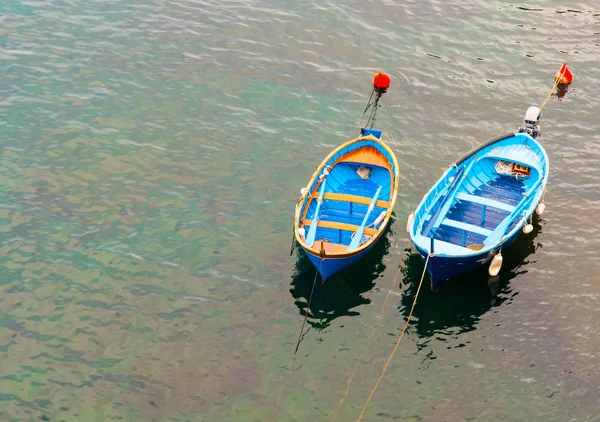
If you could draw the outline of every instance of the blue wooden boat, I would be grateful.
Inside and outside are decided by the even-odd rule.
[[[448,279],[488,265],[490,276],[498,275],[502,262],[501,251],[511,245],[522,232],[529,233],[533,228],[529,222],[534,212],[541,214],[545,208],[543,198],[549,171],[548,156],[538,140],[541,132],[539,126],[540,108],[531,106],[526,115],[523,127],[516,133],[510,133],[491,140],[475,148],[449,167],[434,186],[427,192],[414,213],[410,215],[407,226],[411,239],[424,262],[430,254],[427,266],[433,291],[437,291]]]
[[[317,269],[324,281],[343,269],[356,262],[369,252],[380,238],[389,222],[398,193],[399,173],[397,160],[391,149],[381,141],[382,131],[372,128],[379,99],[386,89],[385,82],[377,85],[377,76],[385,74],[376,74],[374,81],[374,91],[377,95],[371,109],[371,114],[365,128],[361,130],[361,136],[345,143],[334,150],[322,161],[302,192],[302,196],[296,206],[294,226],[294,237]]]

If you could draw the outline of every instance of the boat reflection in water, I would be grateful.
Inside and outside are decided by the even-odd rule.
[[[487,267],[464,276],[455,278],[442,287],[436,294],[428,288],[429,281],[426,273],[413,314],[414,320],[411,324],[420,338],[428,338],[438,333],[449,330],[456,334],[474,330],[481,316],[491,309],[511,300],[513,296],[513,291],[509,280],[527,272],[526,264],[531,263],[525,259],[543,245],[535,241],[536,236],[542,231],[542,219],[536,216],[533,220],[534,229],[532,233],[519,237],[511,247],[504,252],[504,262],[500,273],[494,277],[489,277]],[[404,262],[404,274],[403,283],[406,287],[403,292],[399,309],[404,318],[408,317],[424,269],[424,265],[417,251],[411,250]]]
[[[391,229],[388,227],[379,242],[365,256],[360,262],[349,267],[328,280],[326,284],[322,283],[320,276],[317,280],[314,293],[311,301],[310,311],[307,323],[317,330],[321,330],[329,326],[334,319],[344,316],[356,316],[360,314],[357,309],[359,306],[368,304],[372,301],[362,296],[376,285],[376,280],[384,271],[386,267],[382,260],[387,253],[390,246],[389,234]],[[299,253],[292,279],[290,291],[293,297],[301,315],[305,315],[307,305],[311,292],[316,270],[304,253]]]

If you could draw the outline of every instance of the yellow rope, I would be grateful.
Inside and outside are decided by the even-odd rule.
[[[342,405],[349,392],[352,382],[357,370],[357,368],[361,360],[365,357],[370,345],[371,340],[375,334],[377,330],[377,325],[374,325],[371,334],[367,340],[367,344],[361,355],[358,358],[354,367],[353,371],[351,375],[347,381],[347,387],[342,397],[339,402],[337,407],[330,420],[332,422],[334,421],[337,416]],[[401,265],[395,276],[382,304],[381,311],[377,319],[378,324],[381,320],[384,313],[386,304],[395,285],[398,277],[402,269]]]
[[[540,107],[540,112],[544,108],[546,104],[549,100],[560,82],[560,81],[564,75],[566,68],[565,66],[565,70],[563,70],[560,74],[560,76],[555,76],[555,82],[552,89],[551,90],[544,101]]]
[[[543,110],[543,109],[548,101],[551,97],[553,95],[554,91],[558,85],[558,83],[559,79],[557,79],[552,89],[540,107],[540,111]]]
[[[403,329],[383,369],[381,374],[372,390],[363,407],[362,411],[357,420],[357,422],[361,421],[366,411],[366,409],[375,392],[384,376],[390,363],[394,356],[407,329],[411,319],[425,275],[429,259],[429,258],[435,254],[428,254],[422,276],[418,286],[414,301]],[[540,107],[540,112],[544,108],[556,89],[564,75],[565,71],[564,71],[555,77],[555,82],[551,90]],[[355,374],[358,363],[358,361],[349,380],[347,388],[331,420],[333,422],[349,390],[351,382]],[[359,359],[359,361],[364,357],[370,345],[370,341],[376,330],[375,326],[367,342],[367,346]],[[380,320],[383,314],[385,305],[395,282],[397,275],[394,279],[394,283],[388,292],[388,294],[385,299],[378,320]]]
[[[285,384],[286,384],[290,371],[291,373],[291,368],[294,362],[296,354],[296,352],[295,351],[292,357],[291,357],[281,386],[275,406],[271,416],[271,421],[274,421],[277,414],[279,405],[283,394]]]
[[[410,311],[403,329],[394,348],[389,356],[380,376],[377,381],[364,405],[361,413],[356,422],[361,422],[367,407],[370,401],[384,376],[385,373],[404,335],[410,322],[417,300],[425,275],[427,268],[428,262],[430,257],[434,255],[433,253],[428,254],[422,276]]]

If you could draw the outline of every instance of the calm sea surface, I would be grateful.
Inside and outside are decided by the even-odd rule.
[[[307,305],[315,270],[299,251],[289,256],[295,202],[319,161],[333,148],[358,134],[374,71],[387,71],[393,80],[376,123],[397,155],[402,179],[394,222],[373,254],[325,284],[317,284],[303,341],[286,383],[277,416],[277,421],[329,421],[373,326],[379,327],[337,420],[355,421],[398,337],[412,304],[423,268],[405,233],[406,218],[448,164],[478,143],[520,126],[526,108],[542,103],[563,60],[572,71],[575,80],[563,101],[553,98],[543,112],[543,142],[551,161],[546,213],[506,254],[500,281],[491,284],[483,273],[454,282],[437,294],[422,290],[412,323],[366,412],[364,421],[600,421],[600,61],[600,7],[597,1],[335,0],[316,1],[264,0],[2,0],[0,7],[0,363],[0,421],[227,421],[270,420]],[[400,274],[380,321],[380,308],[400,265]]]

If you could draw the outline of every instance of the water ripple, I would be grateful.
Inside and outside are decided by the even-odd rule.
[[[282,302],[268,379],[262,385],[268,403],[274,398],[301,316],[293,303],[305,289],[289,256],[293,205],[316,164],[334,147],[358,133],[373,71],[386,70],[393,79],[376,121],[400,162],[402,182],[388,253],[360,271],[374,279],[354,280],[349,276],[321,287],[315,310],[328,327],[304,335],[302,369],[293,372],[284,402],[318,395],[321,399],[286,416],[291,420],[322,418],[337,404],[338,393],[377,316],[387,288],[408,243],[402,227],[408,214],[446,166],[475,144],[519,125],[526,107],[542,102],[562,61],[567,61],[576,79],[562,103],[552,99],[543,113],[544,143],[552,163],[545,213],[532,237],[523,240],[506,259],[511,262],[500,286],[464,282],[442,296],[424,295],[402,355],[390,366],[392,389],[378,391],[373,414],[400,419],[488,418],[542,420],[573,418],[586,421],[598,403],[598,336],[597,229],[594,216],[600,202],[597,164],[599,159],[598,6],[588,0],[567,6],[553,1],[519,5],[498,1],[313,1],[297,3],[268,0],[7,1],[0,16],[0,123],[2,130],[0,217],[1,304],[2,404],[4,419],[62,419],[191,420],[199,414],[211,420],[245,420],[255,399],[268,331],[278,303]],[[375,353],[367,358],[362,376],[367,385],[382,365],[401,319],[388,308]],[[421,269],[412,261],[395,298],[397,312],[404,316]],[[342,418],[356,417],[352,403]],[[271,409],[260,407],[257,413],[265,417]],[[292,276],[294,299],[287,291]],[[366,393],[358,386],[355,400]]]

